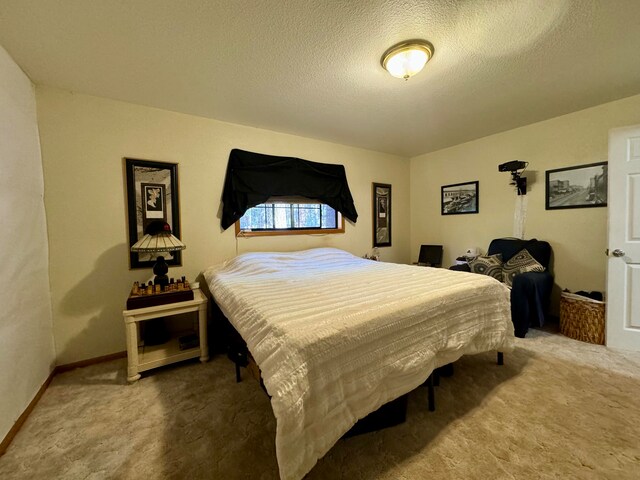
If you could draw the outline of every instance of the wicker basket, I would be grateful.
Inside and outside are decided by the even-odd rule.
[[[604,345],[605,335],[605,302],[593,300],[586,297],[569,293],[563,292],[560,299],[560,332],[569,337],[578,340],[595,344]]]

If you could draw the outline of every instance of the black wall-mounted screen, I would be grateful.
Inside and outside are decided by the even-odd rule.
[[[423,264],[431,266],[437,267],[441,266],[442,262],[443,252],[443,246],[439,245],[422,245],[420,249],[418,264]]]

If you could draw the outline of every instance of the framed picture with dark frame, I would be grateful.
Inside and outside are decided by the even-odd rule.
[[[479,181],[474,181],[470,182],[447,185],[441,187],[441,215],[470,214],[474,214],[479,213]]]
[[[591,164],[569,167],[546,171],[545,202],[545,210],[598,207],[607,207],[607,196],[608,166],[607,162],[600,162]]]
[[[149,223],[156,220],[166,221],[171,227],[173,235],[180,238],[180,225],[177,164],[164,162],[125,158],[125,166],[128,224],[129,248],[144,235],[144,230]],[[129,252],[131,269],[153,267],[157,255],[133,252]],[[182,265],[181,251],[167,252],[163,254],[168,265]]]
[[[386,247],[391,246],[392,239],[391,234],[391,190],[392,186],[390,184],[372,183],[373,203],[372,207],[373,215],[373,247]]]

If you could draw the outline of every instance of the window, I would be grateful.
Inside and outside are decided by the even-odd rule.
[[[248,209],[244,215],[236,224],[236,234],[242,236],[277,235],[306,234],[313,233],[344,233],[344,225],[341,214],[328,205],[312,200],[300,197],[291,198],[274,198],[261,205]]]

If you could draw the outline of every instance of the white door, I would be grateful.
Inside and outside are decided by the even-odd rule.
[[[607,285],[607,313],[606,344],[610,347],[640,351],[640,125],[615,129],[609,132],[609,145],[608,174],[609,178],[608,203],[609,223]]]

